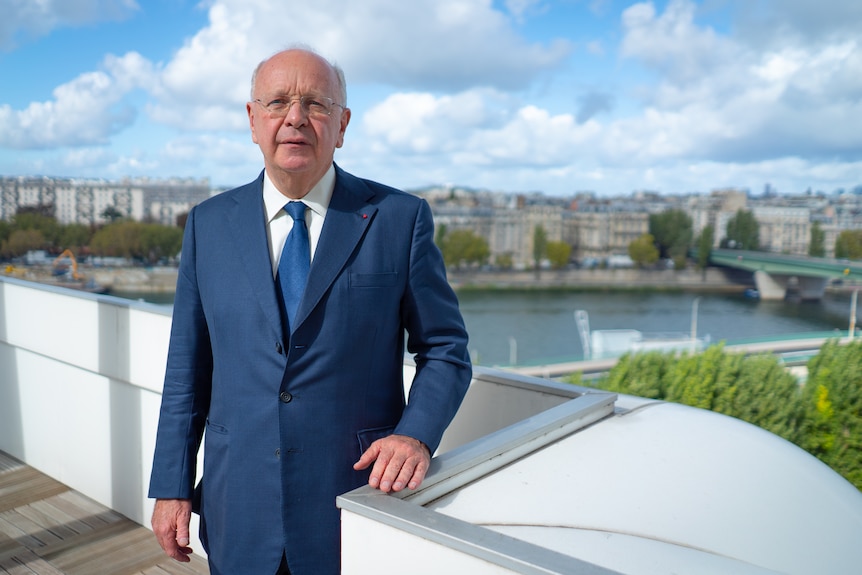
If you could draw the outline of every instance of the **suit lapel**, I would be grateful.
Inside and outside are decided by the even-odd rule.
[[[272,266],[266,230],[265,213],[262,192],[263,171],[258,179],[238,190],[235,196],[236,203],[228,218],[228,225],[238,256],[243,262],[251,287],[262,310],[276,334],[281,338],[283,331],[272,271]]]
[[[374,194],[369,188],[356,178],[336,167],[337,172],[336,183],[310,270],[308,281],[303,298],[297,311],[296,320],[297,325],[301,324],[318,303],[338,275],[357,246],[374,218],[377,208],[368,203]]]

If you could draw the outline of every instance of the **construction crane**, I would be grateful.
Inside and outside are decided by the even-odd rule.
[[[78,274],[78,266],[77,261],[74,254],[70,249],[66,249],[56,258],[52,265],[56,269],[63,259],[68,257],[71,262],[72,272],[72,278],[77,281],[84,278]]]

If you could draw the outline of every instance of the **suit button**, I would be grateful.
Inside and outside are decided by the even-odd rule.
[[[280,342],[276,342],[276,350],[278,354],[282,354],[283,353],[283,349],[281,344]]]
[[[282,402],[287,403],[291,402],[292,400],[292,395],[288,392],[285,391],[280,393],[279,397]]]
[[[275,456],[276,458],[280,458],[280,448],[277,448],[275,451]]]

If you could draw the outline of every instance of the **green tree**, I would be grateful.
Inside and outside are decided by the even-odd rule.
[[[561,241],[549,241],[546,246],[546,252],[551,264],[554,269],[563,269],[569,262],[572,250],[571,245]]]
[[[826,253],[825,246],[825,233],[819,222],[814,222],[811,227],[808,255],[814,257],[825,257]]]
[[[59,241],[61,228],[54,217],[46,214],[46,210],[39,206],[35,206],[31,208],[20,208],[13,219],[13,229],[18,230],[35,230],[40,232],[43,237],[43,244],[40,248],[51,249],[59,248]]]
[[[13,230],[12,226],[6,221],[0,220],[0,247],[8,239],[11,234]]]
[[[609,391],[653,399],[663,400],[667,393],[667,374],[674,361],[674,354],[655,351],[633,354],[626,354],[620,360],[607,374],[598,380],[596,386]]]
[[[710,225],[705,226],[696,240],[697,254],[697,267],[704,272],[708,266],[711,251],[714,244],[714,226]]]
[[[546,231],[542,225],[538,225],[534,228],[533,241],[533,253],[534,267],[537,277],[539,276],[540,272],[542,259],[546,256],[547,250],[547,235]]]
[[[105,208],[101,214],[101,217],[108,221],[112,223],[124,218],[124,214],[119,211],[115,206],[112,205]]]
[[[44,235],[41,231],[34,229],[18,229],[13,231],[5,242],[3,242],[1,251],[4,257],[19,257],[24,255],[31,250],[44,249],[46,246],[46,241]]]
[[[103,227],[96,232],[90,242],[90,249],[95,255],[132,258],[139,257],[142,252],[142,229],[145,224],[131,221],[121,221]]]
[[[499,254],[495,255],[495,264],[499,267],[503,269],[511,269],[514,265],[512,253],[508,252],[507,253]]]
[[[650,214],[649,219],[649,233],[653,236],[661,258],[672,258],[677,269],[684,269],[686,262],[686,256],[693,237],[693,230],[691,218],[681,209],[672,209],[658,214]]]
[[[435,234],[435,244],[442,250],[448,230],[446,224],[440,224],[437,228]]]
[[[147,224],[142,227],[141,232],[139,257],[152,264],[159,262],[162,258],[174,258],[179,252],[182,245],[182,236],[183,232],[178,228],[155,224]]]
[[[464,265],[485,263],[490,255],[490,249],[486,240],[471,230],[462,229],[447,233],[442,239],[442,244],[440,248],[447,266],[460,267]]]
[[[840,345],[836,339],[823,345],[818,354],[808,362],[808,378],[803,390],[806,409],[805,417],[801,418],[802,428],[800,445],[856,485],[862,489],[862,341],[857,340],[846,345]]]
[[[82,224],[69,224],[60,227],[59,236],[58,247],[64,249],[68,248],[77,251],[88,245],[92,237],[92,232],[89,226]]]
[[[727,222],[725,238],[722,241],[722,246],[738,249],[751,250],[755,251],[759,249],[759,224],[751,211],[739,209],[735,215]]]
[[[637,267],[641,268],[654,265],[659,260],[659,251],[655,244],[654,237],[650,234],[644,234],[629,243],[628,254]]]
[[[836,240],[835,247],[835,257],[855,260],[862,259],[862,230],[845,230],[840,232]]]

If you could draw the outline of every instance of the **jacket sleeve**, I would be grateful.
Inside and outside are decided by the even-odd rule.
[[[413,437],[425,443],[433,453],[438,446],[444,432],[457,411],[470,383],[472,372],[467,345],[468,337],[458,306],[457,297],[448,282],[442,255],[433,240],[434,232],[433,218],[428,203],[422,200],[416,215],[411,243],[407,289],[402,306],[402,313],[407,333],[407,349],[415,357],[416,371],[409,394],[408,403],[395,432]]]
[[[210,401],[213,361],[207,322],[203,312],[196,274],[195,209],[191,209],[184,234],[176,291],[168,356],[149,492],[150,498],[192,498],[196,473],[197,452],[200,446]]]

